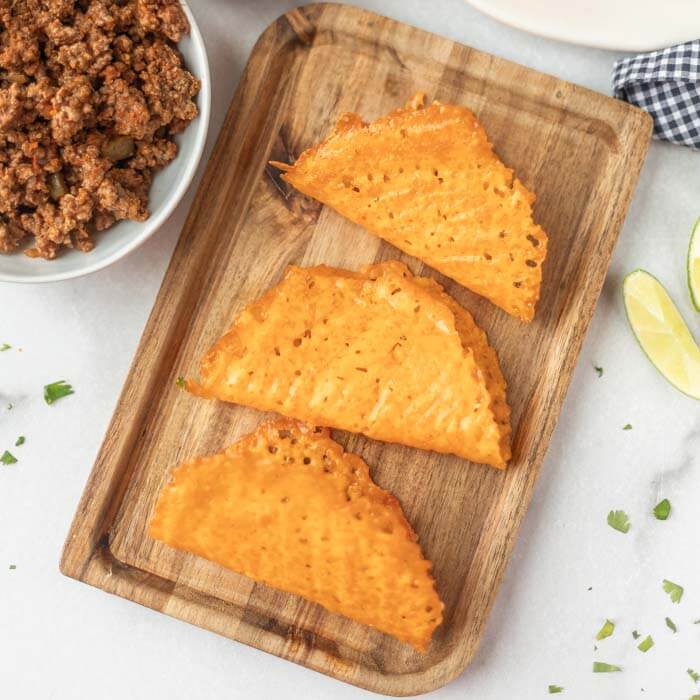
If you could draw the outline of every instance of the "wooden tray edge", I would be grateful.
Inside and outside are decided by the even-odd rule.
[[[240,607],[121,562],[112,553],[105,537],[81,566],[76,566],[63,557],[59,566],[60,572],[67,577],[180,620],[323,674],[329,677],[369,691],[399,697],[420,695],[444,686],[461,673],[463,669],[435,678],[432,667],[420,673],[394,674],[380,672],[363,665],[359,676],[353,675],[358,665],[339,658],[315,644],[316,636],[293,626],[279,623],[268,629],[247,622]],[[299,648],[305,649],[305,655],[300,659]],[[231,621],[236,622],[235,631],[231,630]]]

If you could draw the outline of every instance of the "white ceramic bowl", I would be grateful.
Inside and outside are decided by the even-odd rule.
[[[182,3],[192,29],[190,34],[182,38],[178,45],[187,67],[201,82],[201,89],[197,98],[199,114],[176,139],[179,148],[177,157],[154,176],[149,198],[150,217],[145,222],[121,221],[96,236],[96,245],[92,251],[85,253],[70,249],[60,253],[56,259],[48,261],[40,258],[30,258],[19,252],[0,256],[0,282],[36,283],[51,282],[73,278],[95,272],[117,261],[142,244],[162,225],[172,212],[186,191],[195,173],[204,148],[210,116],[211,89],[209,68],[204,41],[188,6]]]
[[[579,1],[541,0],[467,0],[471,5],[495,19],[519,29],[548,38],[581,45],[613,50],[637,52],[654,50],[696,39],[700,33],[700,0],[666,0],[662,3],[645,0],[596,0]]]

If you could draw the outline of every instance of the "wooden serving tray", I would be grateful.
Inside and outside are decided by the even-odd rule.
[[[474,654],[554,427],[650,138],[651,120],[644,112],[591,91],[359,9],[333,4],[304,6],[285,15],[268,28],[255,46],[162,286],[67,540],[61,564],[62,573],[361,687],[387,694],[413,695],[439,687],[461,673]],[[190,457],[213,453],[254,428],[262,415],[242,407],[197,399],[176,388],[177,375],[196,375],[201,354],[228,328],[239,309],[278,281],[287,265],[324,263],[352,269],[387,257],[402,259],[416,272],[436,277],[475,317],[500,355],[513,410],[514,460],[506,472],[444,456],[337,432],[334,437],[367,461],[378,484],[397,495],[433,566],[446,614],[427,655],[294,596],[267,587],[208,562],[149,540],[146,524],[169,468]],[[288,188],[266,164],[270,158],[287,162],[326,135],[342,112],[353,111],[374,119],[408,100],[418,89],[441,101],[463,104],[477,112],[500,156],[538,196],[535,216],[551,237],[541,297],[534,323],[525,325],[326,208]]]

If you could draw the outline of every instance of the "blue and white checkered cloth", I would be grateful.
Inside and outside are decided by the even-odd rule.
[[[613,72],[613,88],[615,96],[637,106],[651,114],[654,120],[654,137],[700,150],[700,39],[672,47],[620,60],[615,65]]]

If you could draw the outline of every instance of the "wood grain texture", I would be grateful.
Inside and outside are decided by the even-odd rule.
[[[385,694],[413,695],[439,687],[461,673],[474,654],[530,497],[648,145],[652,120],[639,110],[577,86],[359,9],[333,4],[302,7],[278,19],[259,39],[238,89],[143,336],[119,402],[68,537],[61,564],[64,574],[354,684]],[[349,268],[389,258],[403,259],[416,274],[432,275],[473,314],[499,352],[513,409],[514,460],[505,473],[458,459],[337,432],[333,436],[367,461],[378,484],[397,495],[431,561],[445,607],[445,620],[426,655],[301,599],[271,589],[196,557],[177,552],[149,539],[146,525],[169,468],[193,456],[214,453],[257,425],[262,415],[243,407],[199,400],[176,389],[177,375],[195,375],[201,355],[229,326],[238,310],[279,280],[287,264],[326,264]],[[354,111],[371,120],[402,104],[419,89],[435,99],[469,106],[482,121],[499,155],[538,196],[534,214],[551,238],[541,297],[534,322],[527,326],[332,212],[287,187],[266,164],[269,159],[289,161],[326,134],[343,111]]]

